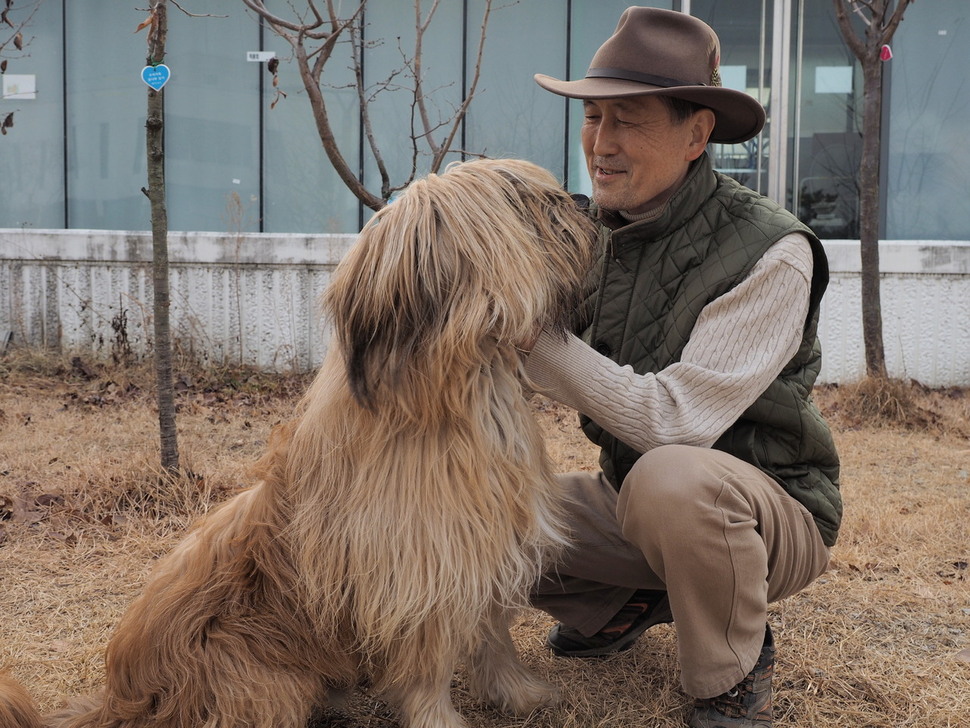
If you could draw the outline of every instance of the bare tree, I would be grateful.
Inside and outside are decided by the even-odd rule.
[[[362,38],[366,0],[360,0],[343,18],[332,0],[325,0],[325,13],[319,6],[319,0],[291,1],[292,17],[283,17],[270,10],[264,0],[243,0],[273,31],[290,45],[304,87],[309,99],[314,120],[324,151],[341,180],[363,204],[375,211],[383,207],[393,194],[411,182],[418,172],[419,157],[422,153],[431,156],[428,171],[437,173],[449,152],[456,151],[454,143],[477,89],[488,23],[492,8],[492,0],[485,0],[474,68],[462,101],[447,119],[435,118],[429,109],[430,92],[425,86],[422,58],[424,38],[441,0],[432,0],[430,9],[423,13],[421,0],[414,0],[415,43],[413,51],[403,59],[402,67],[390,73],[386,79],[371,86],[365,85],[362,56],[365,45]],[[380,176],[380,189],[366,189],[339,146],[329,116],[323,86],[323,72],[337,44],[343,41],[351,43],[355,88],[359,105],[363,134]],[[392,180],[371,124],[371,105],[376,95],[392,86],[400,88],[399,78],[408,79],[411,102],[411,166],[404,179]],[[275,64],[271,69],[275,84],[277,68]]]
[[[862,151],[859,172],[860,197],[859,220],[862,269],[861,274],[863,335],[867,375],[876,378],[887,378],[882,327],[879,258],[879,211],[880,189],[881,128],[883,94],[883,62],[892,56],[888,48],[908,6],[914,0],[834,0],[835,13],[842,36],[850,49],[861,63],[863,75]],[[859,16],[865,27],[859,35],[853,26],[850,11]]]
[[[165,115],[164,108],[164,83],[149,86],[148,93],[146,127],[147,173],[148,188],[142,190],[150,199],[153,254],[153,277],[154,353],[161,453],[161,464],[165,471],[173,475],[179,473],[179,457],[175,416],[172,350],[170,328],[169,258],[167,241],[168,227],[166,200],[164,134]],[[167,0],[149,0],[149,16],[137,29],[148,28],[148,48],[146,66],[156,69],[164,66],[167,31]]]
[[[41,0],[35,0],[32,8],[30,3],[25,3],[15,6],[14,0],[2,0],[3,8],[0,12],[0,74],[6,74],[8,69],[9,61],[22,57],[26,54],[25,48],[29,45],[30,39],[24,36],[24,31],[30,23],[41,4]],[[2,115],[0,119],[0,134],[5,135],[14,125],[15,110]],[[26,7],[30,8],[27,16],[16,22],[10,17],[13,10],[19,10]]]

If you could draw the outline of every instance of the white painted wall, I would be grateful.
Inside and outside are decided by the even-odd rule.
[[[317,312],[317,301],[334,267],[352,243],[353,235],[326,235],[171,233],[169,239],[172,334],[180,345],[211,361],[249,364],[275,370],[310,369],[321,362],[329,333]],[[117,325],[123,320],[129,343],[136,352],[147,352],[152,336],[151,238],[144,232],[0,229],[0,350],[5,343],[57,346],[107,356],[118,343]],[[886,241],[881,245],[882,299],[887,363],[891,376],[915,379],[929,386],[970,386],[970,242]],[[863,377],[859,241],[825,241],[831,268],[831,282],[823,303],[820,331],[823,348],[822,382],[850,382]]]
[[[321,363],[329,336],[316,307],[332,271],[356,236],[349,235],[230,235],[199,233],[171,233],[169,237],[171,324],[173,341],[208,361],[248,364],[275,370],[307,370]],[[0,339],[18,344],[45,345],[109,355],[119,342],[116,327],[124,318],[124,328],[133,351],[146,353],[153,337],[151,235],[144,232],[65,230],[14,231],[0,229]]]
[[[887,367],[891,376],[916,380],[929,386],[970,386],[970,242],[934,241],[883,241],[880,245],[881,296],[884,341]],[[821,381],[843,383],[856,381],[865,375],[862,333],[859,241],[823,241],[829,258],[831,277],[822,305],[819,332],[823,350]]]

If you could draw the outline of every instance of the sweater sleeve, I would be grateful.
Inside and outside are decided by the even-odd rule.
[[[677,443],[708,447],[759,397],[797,351],[808,311],[813,260],[810,244],[804,236],[795,232],[774,243],[741,283],[703,308],[680,359],[659,372],[640,375],[602,355],[576,337],[543,331],[526,363],[526,370],[537,390],[585,414],[616,437],[641,453],[663,444]]]

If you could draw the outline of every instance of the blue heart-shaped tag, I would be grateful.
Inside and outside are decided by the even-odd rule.
[[[141,73],[142,80],[150,87],[158,92],[167,82],[170,78],[171,72],[168,66],[164,64],[160,64],[155,66],[145,66]]]

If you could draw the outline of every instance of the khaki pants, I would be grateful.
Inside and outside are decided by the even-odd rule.
[[[768,604],[803,589],[827,569],[829,554],[809,512],[760,470],[721,451],[680,445],[658,447],[641,457],[617,493],[600,474],[578,473],[560,476],[571,502],[569,515],[573,540],[554,571],[541,578],[532,603],[587,636],[597,633],[639,588],[667,590],[676,627],[683,689],[696,698],[714,697],[734,687],[753,669],[763,643]]]

